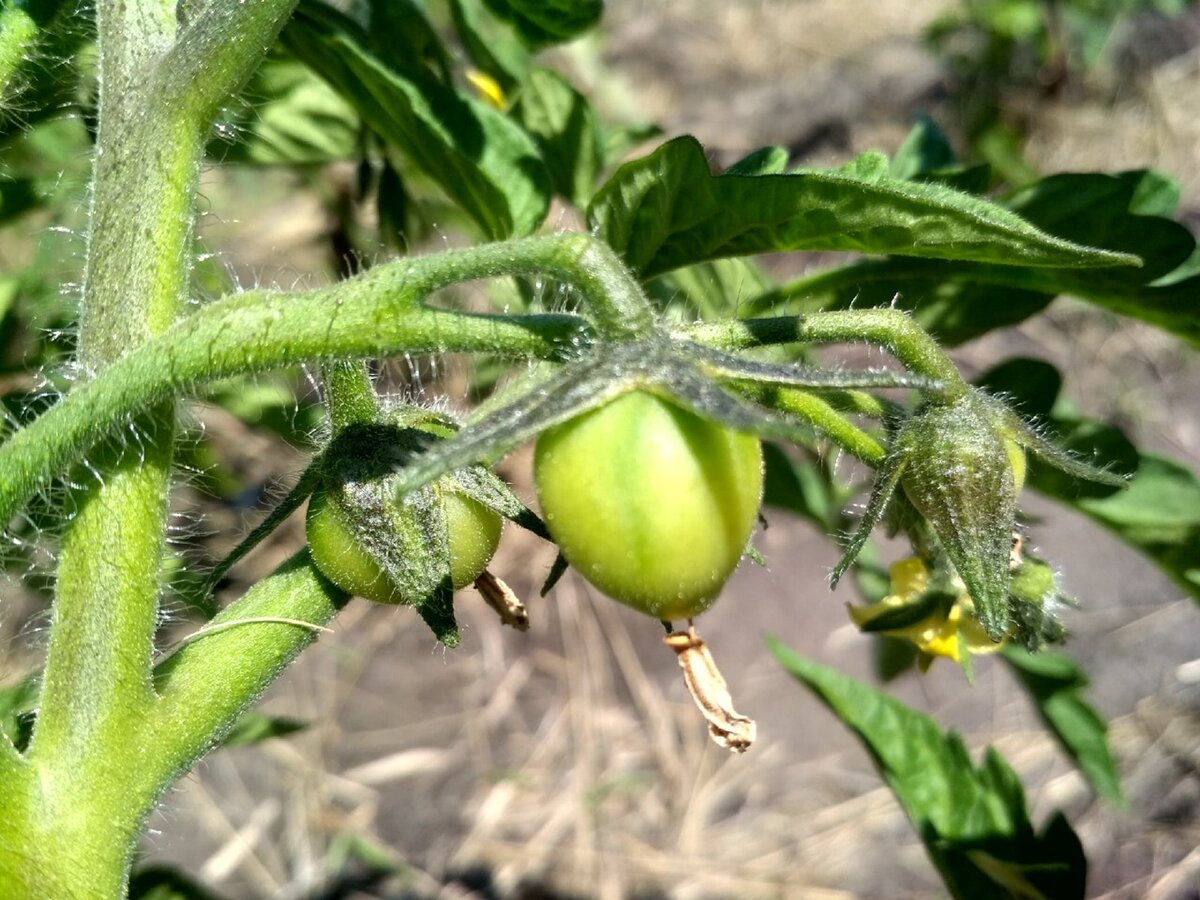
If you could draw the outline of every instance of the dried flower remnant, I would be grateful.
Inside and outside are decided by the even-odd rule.
[[[711,736],[716,743],[726,749],[740,753],[748,749],[756,738],[756,726],[753,720],[739,714],[734,710],[726,682],[720,673],[706,644],[692,627],[686,632],[673,632],[666,635],[663,641],[676,653],[684,675],[685,683],[696,704],[707,721]]]
[[[475,580],[474,585],[487,603],[497,614],[502,623],[523,632],[529,629],[529,619],[526,608],[521,600],[507,584],[489,571],[485,569],[483,573]]]

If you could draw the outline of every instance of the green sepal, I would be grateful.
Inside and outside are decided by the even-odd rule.
[[[453,482],[456,490],[523,528],[548,541],[553,540],[540,517],[525,505],[496,473],[486,466],[471,466],[457,470],[449,477]]]
[[[1009,562],[1016,511],[1016,488],[1010,459],[994,413],[982,395],[971,390],[953,402],[928,405],[902,424],[895,438],[896,452],[907,463],[900,482],[906,496],[932,527],[972,598],[977,617],[992,639],[1001,640],[1008,631]]]
[[[353,425],[343,430],[326,451],[323,488],[339,519],[358,544],[379,566],[399,597],[417,610],[440,642],[451,648],[460,640],[453,612],[449,543],[440,492],[447,488],[444,482],[428,484],[403,494],[398,501],[393,470],[440,438],[422,429],[385,423]],[[398,418],[412,417],[399,412]]]
[[[1075,601],[1062,593],[1054,570],[1044,559],[1025,553],[1012,571],[1010,581],[1009,610],[1014,622],[1014,634],[1029,652],[1038,652],[1049,644],[1058,644],[1065,642],[1066,632],[1056,613],[1062,608],[1076,605]]]
[[[948,613],[958,598],[955,594],[944,591],[926,591],[911,601],[884,609],[856,627],[862,633],[883,632],[904,629],[922,622],[937,613]]]

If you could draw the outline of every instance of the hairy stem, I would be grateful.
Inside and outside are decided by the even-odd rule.
[[[316,571],[305,549],[257,584],[205,626],[205,633],[186,643],[155,670],[158,702],[140,740],[157,751],[140,776],[140,790],[151,804],[163,787],[187,771],[237,720],[302,649],[318,636],[317,628],[300,625],[322,626],[332,619],[348,597]]]
[[[115,896],[123,893],[132,852],[150,809],[130,790],[161,748],[137,741],[155,701],[150,676],[174,437],[174,399],[162,395],[130,410],[128,444],[111,429],[76,449],[75,459],[95,446],[72,500],[76,508],[62,540],[50,639],[38,718],[26,758],[36,774],[17,851],[26,860],[0,889],[7,896]],[[179,70],[166,59],[179,50],[175,0],[100,0],[96,9],[100,117],[94,156],[86,265],[81,301],[77,362],[91,385],[101,382],[141,348],[171,327],[186,298],[192,249],[194,198],[210,115],[173,100],[163,88]],[[205,89],[229,95],[250,73],[295,1],[260,0],[226,7],[225,41],[238,49],[229,64],[204,74]],[[276,12],[269,25],[263,10]]]
[[[808,315],[736,320],[692,325],[686,329],[686,334],[697,342],[730,350],[742,349],[770,344],[803,343],[873,343],[883,347],[914,373],[926,376],[942,384],[938,399],[950,403],[968,391],[969,387],[945,352],[907,313],[894,309],[865,309],[813,313]]]
[[[364,362],[357,360],[340,360],[325,364],[323,368],[327,408],[329,413],[331,427],[335,435],[350,425],[371,423],[379,416],[380,404]]]
[[[880,467],[886,456],[886,448],[870,435],[845,418],[835,407],[814,392],[782,386],[764,386],[758,390],[763,403],[774,409],[789,413],[803,419],[859,460],[874,468]]]
[[[179,395],[206,381],[324,359],[385,356],[405,352],[485,351],[510,355],[565,359],[590,340],[591,329],[577,316],[555,315],[512,317],[465,314],[425,307],[419,301],[437,289],[456,282],[500,275],[540,273],[598,290],[604,286],[582,269],[597,257],[580,250],[596,242],[587,236],[567,235],[488,245],[384,265],[325,289],[297,294],[255,290],[219,301],[186,318],[174,328],[123,356],[26,428],[14,433],[0,448],[0,521],[6,521],[25,501],[103,437],[124,428],[130,416],[156,402]],[[588,295],[597,307],[620,310],[623,301]]]

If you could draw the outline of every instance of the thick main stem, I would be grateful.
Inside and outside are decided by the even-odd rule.
[[[38,795],[30,805],[29,888],[33,894],[113,896],[123,892],[129,859],[144,813],[128,799],[128,738],[139,726],[152,701],[150,669],[173,442],[174,406],[168,399],[132,422],[141,451],[111,442],[98,449],[87,467],[92,476],[72,500],[78,507],[62,538],[51,633],[39,713],[27,758],[37,773]],[[195,180],[199,142],[195,130],[172,129],[170,120],[152,114],[155,64],[175,39],[174,4],[158,0],[100,3],[96,11],[100,97],[87,260],[80,317],[78,363],[86,374],[102,370],[130,348],[165,330],[178,312],[185,292],[191,233],[190,189]]]
[[[166,396],[137,410],[123,438],[110,431],[93,452],[73,500],[77,509],[63,536],[50,641],[38,718],[26,759],[30,776],[22,802],[7,805],[26,819],[14,832],[20,845],[0,848],[18,862],[9,867],[0,859],[0,891],[7,896],[111,897],[123,894],[130,858],[146,816],[165,781],[149,791],[140,785],[149,764],[169,746],[147,733],[156,701],[150,678],[174,436],[174,400]],[[96,11],[99,84],[99,122],[94,159],[87,258],[81,308],[77,362],[85,378],[101,378],[126,355],[168,329],[178,315],[187,293],[192,246],[193,206],[205,136],[216,108],[206,95],[226,96],[244,81],[281,26],[296,0],[260,0],[248,5],[209,4],[183,42],[177,43],[175,0],[99,0]],[[195,102],[184,103],[188,83]]]

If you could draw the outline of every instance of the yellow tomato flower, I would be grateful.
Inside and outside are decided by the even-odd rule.
[[[892,616],[905,607],[914,607],[928,600],[929,573],[923,561],[915,556],[895,562],[890,568],[891,593],[880,602],[866,606],[847,606],[850,617],[861,630],[872,631],[908,641],[916,646],[921,653],[920,666],[922,671],[926,670],[934,657],[943,656],[961,664],[964,653],[983,654],[997,652],[1005,642],[993,642],[972,614],[973,608],[969,596],[963,591],[946,611],[944,604],[935,604],[931,612],[917,620],[894,628],[871,626],[885,616]]]
[[[479,70],[470,69],[465,74],[467,81],[472,84],[484,99],[497,109],[504,110],[507,104],[506,98],[503,90],[499,83],[491,76]]]

